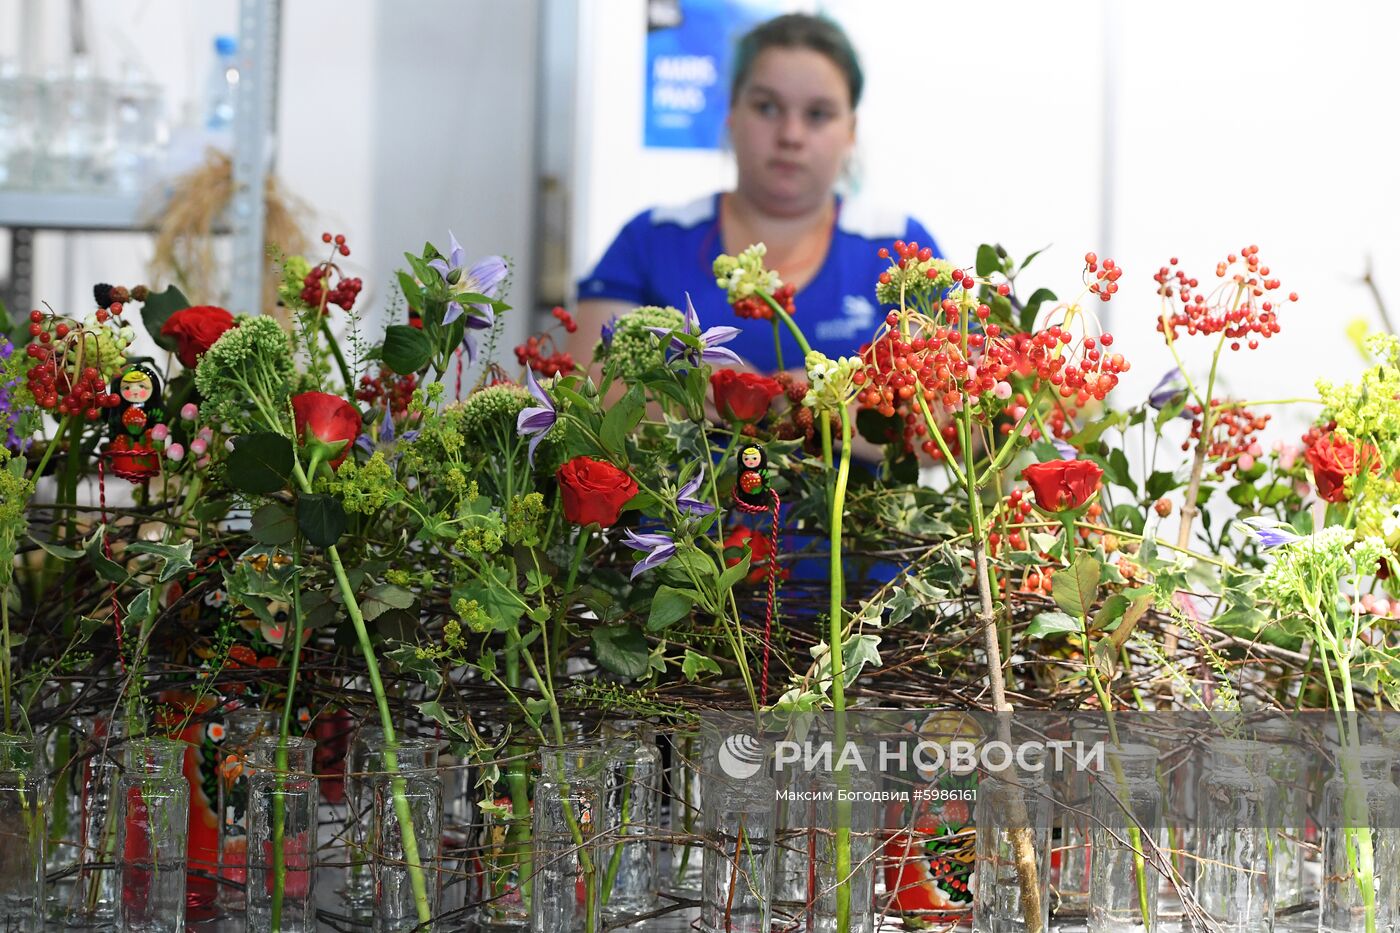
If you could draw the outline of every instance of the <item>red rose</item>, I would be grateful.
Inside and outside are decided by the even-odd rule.
[[[1049,512],[1058,512],[1080,508],[1092,498],[1098,490],[1103,471],[1095,462],[1087,460],[1059,460],[1032,464],[1026,467],[1021,475],[1031,487],[1039,508]]]
[[[772,378],[749,372],[740,372],[730,369],[719,369],[711,375],[711,384],[716,408],[722,416],[732,421],[755,422],[767,413],[772,400],[783,393],[783,387]]]
[[[336,469],[348,454],[351,443],[359,437],[362,423],[360,411],[343,397],[321,392],[304,392],[292,398],[297,437],[310,445],[320,444],[326,447],[332,459],[328,461],[332,469]]]
[[[615,524],[624,505],[638,493],[638,485],[631,476],[609,462],[579,455],[558,468],[556,476],[561,488],[565,518],[569,521],[580,526],[596,523],[605,528]]]
[[[1344,484],[1347,478],[1356,475],[1361,469],[1356,445],[1338,438],[1332,433],[1315,440],[1306,447],[1304,454],[1313,472],[1316,489],[1321,498],[1330,503],[1340,503],[1348,499]],[[1359,458],[1365,461],[1372,473],[1380,473],[1380,464],[1374,448],[1367,444]]]
[[[195,306],[175,312],[164,323],[161,328],[162,336],[173,338],[177,345],[177,357],[185,368],[192,369],[197,366],[198,358],[216,342],[222,334],[234,326],[234,317],[228,310],[214,306]]]
[[[759,583],[766,579],[768,571],[768,563],[773,551],[771,538],[766,535],[756,533],[748,527],[742,526],[732,531],[723,541],[724,550],[735,549],[741,551],[747,546],[751,553],[750,570],[746,577],[746,582],[751,585]],[[725,557],[726,565],[731,567],[739,564],[742,560],[742,553]],[[787,580],[791,572],[790,568],[780,566],[777,572],[780,579]]]

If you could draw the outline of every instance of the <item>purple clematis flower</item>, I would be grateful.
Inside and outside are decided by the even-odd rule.
[[[689,482],[679,490],[676,502],[677,507],[680,512],[698,516],[706,515],[715,511],[715,506],[695,497],[703,481],[705,474],[703,465],[698,474]]]
[[[601,340],[605,347],[610,349],[619,317],[617,314],[613,314],[608,321],[603,324],[600,331]]]
[[[396,438],[392,412],[387,409],[377,432],[377,440],[369,434],[361,434],[355,442],[355,446],[372,456],[376,451],[392,447]],[[403,442],[411,442],[419,436],[419,430],[411,430],[404,432],[402,438]],[[395,464],[403,452],[395,451],[390,458],[390,464]]]
[[[663,339],[669,337],[671,342],[667,354],[668,363],[684,357],[691,366],[697,367],[704,363],[729,363],[742,365],[743,361],[737,354],[721,345],[734,339],[740,332],[739,328],[728,326],[716,326],[701,331],[701,324],[687,291],[686,296],[686,313],[684,333],[699,340],[701,348],[698,353],[670,331],[660,328],[649,328],[652,332]]]
[[[1262,517],[1256,517],[1243,520],[1262,547],[1268,549],[1293,543],[1302,540],[1302,537],[1293,532],[1291,528],[1273,520]]]
[[[1061,460],[1073,460],[1077,459],[1077,451],[1074,446],[1063,440],[1057,438],[1052,440],[1053,445],[1057,451]]]
[[[1148,401],[1153,408],[1159,410],[1164,409],[1185,391],[1185,384],[1179,368],[1174,368],[1163,375],[1155,387],[1149,392]],[[1191,418],[1184,411],[1180,417]]]
[[[635,550],[646,552],[646,556],[636,564],[629,578],[634,579],[640,574],[665,562],[675,555],[677,548],[676,543],[671,536],[663,533],[639,533],[627,528],[623,542]]]
[[[508,273],[508,266],[501,256],[489,256],[480,260],[469,268],[464,268],[465,251],[449,230],[450,246],[448,257],[431,260],[428,265],[436,270],[456,294],[473,293],[493,298]],[[455,300],[449,300],[443,318],[443,325],[450,324],[466,313],[468,331],[488,329],[494,325],[494,313],[490,305],[479,303],[471,305],[471,311],[467,312],[461,303]],[[468,332],[463,338],[469,362],[474,362],[477,348],[475,340]]]
[[[552,401],[536,380],[533,369],[527,366],[527,385],[531,395],[539,401],[541,405],[524,408],[519,414],[517,421],[517,433],[522,436],[531,436],[528,451],[529,464],[533,467],[533,460],[537,446],[557,421],[557,411]]]

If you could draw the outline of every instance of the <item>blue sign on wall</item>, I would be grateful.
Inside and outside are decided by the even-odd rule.
[[[645,85],[645,147],[656,148],[716,149],[720,147],[729,103],[729,84],[735,44],[750,28],[781,11],[783,5],[773,0],[651,0],[648,5],[648,26]]]

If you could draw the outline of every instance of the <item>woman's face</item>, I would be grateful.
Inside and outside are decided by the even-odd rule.
[[[759,53],[730,110],[728,125],[738,167],[738,183],[743,192],[766,209],[779,214],[796,214],[816,209],[831,192],[855,140],[855,120],[844,75],[834,62],[823,54],[807,49],[770,48]]]

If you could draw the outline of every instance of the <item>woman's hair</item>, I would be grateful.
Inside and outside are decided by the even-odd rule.
[[[833,21],[825,17],[794,13],[780,16],[759,24],[743,36],[738,42],[731,84],[731,100],[736,99],[740,90],[749,77],[754,62],[760,53],[770,48],[805,49],[820,53],[832,61],[845,77],[853,111],[858,104],[863,87],[863,75],[856,52],[845,32]]]

